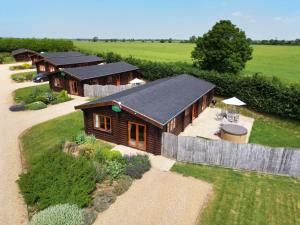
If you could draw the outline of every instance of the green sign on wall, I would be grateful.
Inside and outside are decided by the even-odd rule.
[[[61,71],[60,74],[61,76],[65,76],[65,73]]]
[[[120,107],[115,105],[113,105],[112,108],[113,111],[116,112],[121,112],[122,111]]]

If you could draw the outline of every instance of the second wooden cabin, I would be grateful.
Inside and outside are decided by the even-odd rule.
[[[74,95],[85,96],[84,91],[84,84],[97,85],[123,85],[127,84],[132,80],[136,78],[141,78],[140,73],[138,67],[132,65],[125,62],[118,62],[114,63],[88,66],[72,68],[66,68],[56,72],[48,74],[49,80],[49,84],[51,89],[56,91],[65,90],[70,94]]]

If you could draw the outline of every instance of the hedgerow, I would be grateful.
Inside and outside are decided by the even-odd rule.
[[[296,84],[285,84],[276,77],[268,78],[260,74],[256,74],[249,76],[245,76],[226,73],[220,73],[213,71],[208,71],[200,70],[189,64],[179,63],[156,62],[129,57],[122,57],[119,55],[111,52],[109,53],[102,53],[98,55],[104,58],[108,63],[122,60],[139,67],[142,73],[144,79],[151,81],[170,76],[186,73],[213,83],[216,85],[215,94],[216,95],[224,97],[230,97],[235,96],[243,101],[247,103],[247,107],[256,111],[259,112],[272,114],[299,120],[300,118],[300,85]]]
[[[45,39],[27,38],[0,38],[0,52],[10,52],[17,49],[22,48],[26,48],[35,51],[39,52],[44,51],[65,51],[72,50],[74,47],[73,43],[71,40],[59,39],[51,39],[43,38]]]

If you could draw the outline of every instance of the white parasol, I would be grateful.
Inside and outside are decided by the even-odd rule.
[[[222,101],[223,103],[227,105],[240,106],[246,105],[247,104],[235,97],[233,97]]]
[[[132,80],[128,83],[133,84],[140,84],[144,83],[144,81],[140,79],[136,78]]]

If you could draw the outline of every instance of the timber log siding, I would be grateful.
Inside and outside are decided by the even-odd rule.
[[[22,53],[14,55],[13,57],[15,58],[16,62],[31,61],[31,57],[32,53],[31,53],[25,52],[27,53]]]
[[[128,122],[133,122],[141,124],[146,126],[146,151],[152,153],[156,155],[160,154],[162,133],[162,129],[159,128],[123,110],[119,113],[112,111],[111,106],[103,106],[103,107],[87,109],[83,109],[84,114],[84,118],[85,132],[88,134],[93,134],[96,138],[104,140],[110,142],[122,145],[128,146]],[[94,113],[102,115],[111,117],[111,132],[107,132],[94,129],[93,115]]]
[[[85,132],[90,135],[93,134],[96,138],[100,139],[117,144],[128,146],[128,122],[133,122],[147,126],[146,127],[146,151],[157,155],[161,155],[162,133],[167,131],[167,125],[163,126],[163,128],[160,128],[123,110],[118,113],[112,111],[111,106],[102,106],[94,108],[82,109],[84,114],[84,120]],[[175,118],[175,128],[169,132],[176,135],[178,135],[184,131],[185,127],[189,125],[192,121],[192,104],[185,109],[191,112],[186,116],[185,110],[179,114]],[[94,129],[94,119],[93,115],[94,113],[105,116],[111,117],[111,132],[107,132]],[[213,89],[203,97],[196,101],[197,106],[202,106],[203,99],[205,99],[205,107],[209,106],[213,97]],[[198,110],[197,117],[203,110]]]
[[[75,94],[70,92],[70,79],[71,81],[75,81],[77,82],[78,92],[78,96],[84,96],[84,84],[88,84],[91,85],[95,84],[102,85],[116,85],[117,83],[117,78],[120,77],[120,85],[124,85],[129,83],[129,81],[135,78],[139,78],[141,77],[139,72],[137,71],[131,71],[133,72],[128,72],[124,73],[111,75],[107,76],[84,80],[79,80],[67,74],[64,75],[66,76],[61,76],[57,74],[53,74],[49,75],[49,84],[51,89],[55,91],[58,91],[65,90],[70,94]],[[55,78],[59,78],[62,82],[62,86],[60,87],[55,86],[54,83]]]

